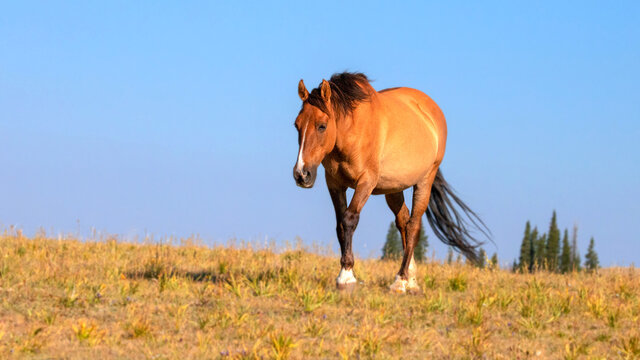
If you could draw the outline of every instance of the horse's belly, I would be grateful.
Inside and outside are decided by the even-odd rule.
[[[404,147],[396,149],[392,149],[384,155],[380,165],[378,184],[374,190],[374,194],[382,194],[399,192],[415,185],[426,178],[437,162],[436,157],[436,148],[427,144],[421,144],[421,146],[413,147]]]
[[[404,169],[404,171],[389,172],[381,171],[377,185],[373,192],[375,194],[384,194],[400,192],[417,184],[427,176],[431,167],[427,166],[422,166],[409,169]]]

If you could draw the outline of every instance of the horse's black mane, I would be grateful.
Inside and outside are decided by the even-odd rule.
[[[339,118],[350,114],[360,102],[367,100],[371,95],[369,81],[366,75],[359,73],[342,72],[332,75],[329,81],[331,89],[331,103],[334,112]],[[319,108],[322,111],[328,114],[329,112],[321,95],[321,85],[311,91],[307,100],[308,103]]]

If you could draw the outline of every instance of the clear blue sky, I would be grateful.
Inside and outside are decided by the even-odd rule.
[[[143,234],[185,236],[197,234],[210,243],[231,238],[292,240],[297,236],[338,249],[331,203],[323,180],[312,190],[297,189],[290,173],[297,156],[297,136],[292,124],[300,106],[296,88],[301,77],[310,88],[337,71],[362,71],[375,80],[374,87],[410,86],[425,91],[439,103],[448,120],[449,140],[442,168],[447,179],[492,229],[501,263],[510,262],[516,257],[527,218],[546,232],[554,208],[562,228],[579,225],[579,246],[584,255],[590,235],[594,237],[603,265],[640,263],[640,2],[420,2],[400,4],[365,2],[294,2],[272,6],[266,2],[214,4],[207,2],[48,2],[17,1],[0,4],[0,226],[17,225],[31,234],[41,227],[52,233],[88,233],[91,229],[128,236]],[[372,197],[365,207],[353,243],[359,256],[378,255],[392,216],[382,197]],[[435,239],[430,239],[439,257],[447,250]],[[489,244],[488,254],[497,250]]]

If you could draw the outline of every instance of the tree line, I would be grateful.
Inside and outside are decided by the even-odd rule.
[[[577,235],[578,227],[574,226],[570,242],[569,237],[569,230],[565,229],[562,236],[559,228],[557,224],[557,216],[554,210],[552,216],[547,233],[540,234],[536,226],[532,229],[529,221],[526,222],[524,234],[521,244],[519,258],[514,261],[513,267],[514,271],[529,272],[534,272],[542,269],[554,272],[563,273],[574,271],[579,271],[583,269],[577,244]],[[596,271],[599,267],[599,263],[598,256],[595,250],[594,238],[591,237],[588,249],[585,258],[584,268],[589,271]]]
[[[594,238],[591,237],[585,258],[584,266],[582,265],[577,243],[577,236],[578,228],[574,225],[570,239],[568,229],[564,229],[562,236],[557,223],[557,216],[554,209],[548,231],[541,234],[536,225],[532,229],[530,221],[526,222],[524,234],[521,244],[519,257],[513,262],[513,271],[532,272],[543,270],[561,273],[584,270],[593,271],[599,269],[599,260],[595,249]],[[394,222],[391,222],[387,231],[386,240],[382,249],[382,260],[394,260],[401,259],[403,255],[403,248],[401,236]],[[418,242],[414,250],[414,257],[417,262],[426,262],[426,253],[429,243],[423,225],[421,225]],[[480,248],[477,266],[483,268],[487,267],[498,268],[498,258],[496,252],[489,259],[484,249]],[[453,249],[449,246],[446,262],[450,265],[453,261]],[[461,262],[459,253],[456,262]]]

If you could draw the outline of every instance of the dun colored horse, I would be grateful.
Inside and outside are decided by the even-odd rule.
[[[341,249],[341,270],[336,280],[338,289],[352,288],[356,283],[353,271],[352,237],[359,220],[359,215],[370,194],[384,194],[388,205],[394,214],[396,224],[402,239],[404,254],[401,266],[391,287],[393,292],[419,291],[413,254],[418,239],[422,215],[426,213],[427,219],[437,237],[447,244],[454,247],[472,261],[477,260],[476,248],[479,244],[469,230],[474,227],[486,236],[488,230],[482,221],[455,195],[439,170],[445,151],[447,132],[445,118],[439,107],[430,97],[418,90],[402,87],[376,91],[363,73],[346,73],[334,74],[329,81],[323,80],[319,87],[309,93],[301,79],[298,85],[298,93],[303,103],[295,122],[298,133],[299,151],[293,173],[297,186],[310,189],[314,184],[318,165],[324,165],[326,181],[335,210],[337,225],[337,235]],[[410,187],[414,188],[411,213],[405,205],[403,191]],[[346,188],[356,189],[351,200],[347,205]]]

